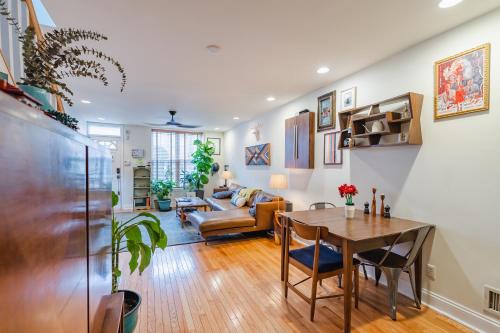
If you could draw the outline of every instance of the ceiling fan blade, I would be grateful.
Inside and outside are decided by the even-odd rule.
[[[177,124],[179,125],[175,125],[181,128],[197,128],[202,127],[197,125],[193,125]]]

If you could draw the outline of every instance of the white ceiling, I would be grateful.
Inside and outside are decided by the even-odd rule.
[[[119,77],[112,75],[110,87],[104,88],[97,82],[80,79],[72,84],[77,103],[69,112],[83,120],[98,121],[98,117],[104,117],[107,122],[137,124],[165,122],[168,118],[168,108],[176,108],[179,112],[178,121],[203,125],[208,131],[217,128],[225,130],[258,114],[272,109],[356,71],[410,46],[500,6],[500,0],[465,0],[457,6],[449,9],[439,9],[437,0],[200,0],[112,0],[43,0],[58,27],[88,28],[106,34],[110,39],[99,47],[119,60],[127,70],[128,84],[124,93],[119,93]],[[210,44],[220,45],[222,49],[218,54],[210,54],[205,47]],[[333,70],[324,75],[315,74],[319,65],[327,65]],[[78,102],[82,99],[92,100],[93,104],[85,105]],[[277,98],[273,103],[265,100],[270,94]],[[233,120],[234,115],[241,118],[237,121]]]

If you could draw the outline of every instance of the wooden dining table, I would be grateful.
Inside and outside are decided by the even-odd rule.
[[[415,240],[418,230],[430,224],[399,218],[385,218],[379,215],[365,214],[360,210],[356,210],[354,219],[345,219],[344,208],[331,208],[305,211],[283,212],[279,213],[281,220],[281,240],[289,236],[289,220],[295,221],[309,225],[327,227],[329,231],[328,242],[342,249],[344,277],[352,276],[353,254],[361,252],[376,249],[391,245],[401,233],[409,232],[399,239],[398,244]],[[352,278],[344,278],[344,332],[351,332],[351,309],[353,282]],[[417,294],[421,299],[422,281],[422,257],[420,252],[415,262],[415,275]],[[285,242],[281,243],[281,280],[284,285],[284,272]]]

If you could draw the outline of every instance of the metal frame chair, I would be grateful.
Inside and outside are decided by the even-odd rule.
[[[299,237],[308,240],[315,240],[314,253],[312,269],[300,261],[290,256],[290,240],[286,236],[285,245],[285,261],[284,284],[284,295],[287,299],[289,288],[310,304],[310,320],[313,321],[314,317],[316,300],[343,296],[345,294],[331,294],[317,297],[317,287],[318,281],[321,286],[321,280],[331,277],[339,275],[343,273],[343,265],[341,265],[334,270],[319,273],[320,259],[320,240],[328,237],[328,229],[324,227],[311,226],[294,221],[289,221],[288,228],[292,228]],[[289,282],[289,267],[290,263],[303,272],[309,276],[298,282],[293,284]],[[354,278],[354,286],[355,308],[358,308],[359,290],[359,262],[356,258],[353,266]],[[306,296],[296,288],[296,286],[310,279],[312,279],[312,288],[310,297]],[[332,252],[332,255],[341,255],[337,252],[329,248],[324,247],[323,251],[327,250]]]
[[[330,206],[332,208],[336,208],[336,207],[333,203],[327,202],[315,202],[310,205],[309,210],[312,210],[314,206],[314,209],[324,209],[328,206]]]
[[[391,251],[399,241],[409,233],[416,232],[412,230],[399,234],[387,250],[380,249],[363,252],[357,254],[359,259],[375,267],[376,271],[376,280],[377,286],[380,275],[380,271],[384,273],[387,278],[391,311],[390,315],[392,320],[396,320],[397,304],[398,284],[401,272],[409,273],[410,281],[417,309],[421,308],[421,302],[417,294],[415,282],[415,274],[413,266],[432,227],[433,226],[427,226],[417,230],[417,235],[410,250],[404,255],[397,254]],[[367,277],[365,270],[365,279]]]

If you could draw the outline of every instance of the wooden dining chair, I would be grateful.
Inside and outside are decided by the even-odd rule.
[[[337,208],[335,207],[337,206],[332,203],[328,202],[314,202],[316,203],[312,203],[309,207],[309,210],[316,210],[330,208]],[[340,249],[335,246],[332,245],[324,242],[319,242],[326,246],[340,253]],[[341,274],[337,276],[338,282],[338,287],[341,288],[342,286],[342,274]],[[320,286],[321,284],[321,279],[320,281]]]
[[[357,254],[362,263],[366,262],[370,265],[383,272],[386,277],[389,291],[390,309],[390,315],[393,320],[396,320],[397,306],[398,282],[402,271],[408,273],[410,277],[410,281],[416,306],[419,310],[421,306],[421,302],[417,294],[415,282],[415,273],[413,266],[432,227],[431,225],[418,229],[416,239],[408,252],[404,256],[391,251],[395,245],[408,234],[416,231],[409,231],[399,234],[388,249],[377,249],[359,253]],[[377,286],[381,274],[377,274],[376,278]]]
[[[290,250],[289,238],[285,239],[285,261],[284,284],[284,295],[287,299],[289,288],[310,304],[310,320],[313,321],[314,317],[316,300],[343,296],[343,293],[339,294],[331,294],[317,297],[317,285],[319,281],[326,279],[330,277],[337,276],[343,273],[343,255],[321,244],[320,240],[327,238],[328,234],[328,228],[324,227],[311,226],[294,221],[289,221],[288,228],[293,229],[298,236],[306,240],[314,240],[316,244],[298,249]],[[359,260],[353,258],[354,286],[355,307],[358,308],[359,290]],[[304,279],[294,284],[289,282],[289,267],[290,263],[309,276]],[[296,286],[310,279],[312,279],[312,286],[310,298],[298,290]]]

